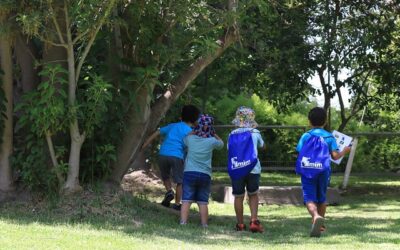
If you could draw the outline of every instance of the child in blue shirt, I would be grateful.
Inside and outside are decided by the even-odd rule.
[[[200,112],[198,108],[192,105],[185,105],[182,109],[180,122],[168,124],[167,126],[162,127],[151,135],[142,146],[142,149],[146,148],[154,139],[160,135],[164,137],[161,147],[160,146],[158,163],[164,185],[167,191],[161,204],[164,206],[169,207],[171,202],[174,198],[174,191],[172,190],[171,173],[173,181],[176,183],[175,204],[173,205],[173,209],[180,210],[181,206],[180,204],[182,193],[183,170],[185,151],[185,146],[182,139],[192,132],[192,127],[194,127],[199,116]]]
[[[185,161],[183,184],[183,191],[181,215],[180,224],[184,225],[187,223],[190,207],[193,202],[197,202],[199,209],[201,224],[204,228],[208,226],[208,203],[211,187],[211,178],[212,168],[211,170],[212,152],[215,149],[221,149],[225,143],[217,136],[213,127],[213,118],[207,115],[203,115],[198,119],[198,124],[191,134],[184,138],[184,143],[187,147],[188,152]]]
[[[312,217],[312,226],[310,234],[311,237],[320,237],[321,232],[325,231],[324,220],[327,205],[326,202],[326,194],[330,179],[330,169],[328,169],[313,178],[309,178],[303,175],[302,174],[301,179],[303,194],[303,199],[308,211]],[[315,107],[309,111],[308,118],[312,129],[303,134],[300,139],[296,148],[297,152],[300,152],[305,142],[313,135],[322,137],[328,146],[331,158],[335,160],[339,159],[349,152],[350,152],[350,147],[346,147],[340,152],[338,151],[338,147],[335,139],[330,132],[323,129],[326,123],[327,116],[325,110],[319,107]]]
[[[259,198],[258,196],[261,171],[261,165],[259,159],[258,162],[248,175],[236,180],[231,179],[232,185],[232,193],[234,197],[234,207],[237,221],[236,228],[237,231],[242,231],[246,229],[246,225],[244,224],[243,211],[243,204],[246,190],[249,198],[249,204],[251,216],[249,227],[249,230],[253,232],[263,232],[264,230],[258,218],[258,208]],[[238,133],[247,131],[251,131],[252,138],[255,152],[258,152],[258,148],[265,148],[264,142],[261,136],[260,130],[255,129],[258,125],[255,120],[255,112],[250,108],[242,106],[237,109],[235,118],[232,122],[237,128],[230,133]]]

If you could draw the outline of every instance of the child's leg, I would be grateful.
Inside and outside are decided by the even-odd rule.
[[[180,204],[182,196],[182,184],[177,184],[176,187],[175,198],[175,202],[176,204]]]
[[[181,185],[183,193],[182,198],[181,214],[180,223],[183,224],[187,223],[187,222],[189,215],[189,210],[192,203],[195,199],[196,188],[195,185],[195,177],[192,172],[185,172],[184,175],[183,180],[183,184]]]
[[[327,190],[330,182],[330,173],[328,170],[320,175],[318,179],[317,194],[317,206],[318,212],[320,216],[325,217],[326,210],[327,206],[326,199]]]
[[[318,214],[323,217],[325,217],[325,216],[327,205],[326,203],[319,203],[321,204],[317,204],[317,206]]]
[[[200,216],[201,221],[201,225],[206,226],[208,225],[208,206],[209,205],[205,204],[198,203]]]
[[[162,180],[165,187],[166,191],[170,191],[172,189],[172,185],[170,177],[170,174],[172,166],[169,157],[160,155],[158,159],[158,164],[161,175]]]
[[[168,191],[172,190],[172,184],[170,179],[167,179],[163,181],[163,183],[165,187],[166,191]]]
[[[320,203],[322,204],[317,204],[317,206],[318,214],[323,217],[325,217],[325,216],[327,205],[326,203]],[[320,228],[321,232],[325,232],[326,231],[326,227],[324,222]]]
[[[245,190],[246,180],[244,176],[243,178],[242,178],[238,180],[231,180],[232,184],[232,193],[234,197],[234,206],[237,222],[237,224],[241,225],[241,229],[242,231],[244,227],[243,212],[243,203],[245,194]]]
[[[208,226],[208,202],[211,191],[211,176],[207,174],[203,173],[197,173],[197,179],[198,181],[196,187],[197,187],[196,194],[195,198],[198,204],[201,222],[201,224],[204,228]]]
[[[247,191],[249,198],[249,203],[251,214],[251,218],[249,226],[250,231],[254,233],[255,232],[260,232],[260,233],[264,232],[264,230],[262,226],[260,221],[258,219],[258,208],[259,198],[258,194],[259,188],[259,184],[260,174],[249,174],[248,178],[247,187]]]
[[[317,218],[321,217],[318,212],[318,210],[317,206],[315,202],[307,202],[306,205],[308,211],[312,217],[313,223],[314,223]]]
[[[324,218],[318,214],[318,210],[317,205],[315,202],[310,202],[306,203],[307,208],[312,217],[312,224],[310,233],[310,237],[320,237],[321,233],[321,229],[324,224]]]
[[[182,224],[186,224],[188,220],[189,213],[190,207],[192,203],[190,202],[183,202],[182,205],[181,210],[181,214],[180,223]]]
[[[182,197],[182,187],[184,171],[184,161],[181,159],[175,157],[171,157],[173,161],[172,172],[173,179],[176,184],[175,197],[175,204],[180,204]]]
[[[313,224],[315,222],[316,218],[317,218],[321,217],[318,212],[317,203],[317,186],[318,188],[317,182],[315,179],[307,178],[303,176],[302,176],[301,180],[302,184],[303,196],[305,205],[306,205],[308,211],[312,217]]]
[[[243,215],[243,206],[244,196],[235,196],[234,201],[234,206],[237,222],[239,224],[244,224]]]
[[[302,175],[302,184],[304,200],[308,211],[312,217],[312,225],[310,233],[310,237],[320,237],[322,228],[324,224],[324,218],[318,213],[321,212],[325,215],[326,206],[319,206],[319,204],[325,204],[326,186],[324,174],[320,174],[320,175],[314,178],[306,178]]]
[[[251,215],[251,221],[256,220],[258,220],[258,211],[259,195],[258,197],[259,186],[260,174],[249,174],[247,177],[247,185],[246,187],[249,198],[249,204]]]
[[[257,220],[258,218],[258,207],[259,199],[258,194],[253,194],[255,195],[249,195],[249,204],[251,215],[251,220]]]

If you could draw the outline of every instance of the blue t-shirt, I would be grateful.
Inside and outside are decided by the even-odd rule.
[[[192,171],[199,172],[206,174],[210,176],[212,171],[211,167],[212,157],[212,151],[215,149],[221,149],[224,144],[222,141],[216,139],[215,137],[203,138],[196,135],[190,135],[184,138],[184,143],[187,147],[188,151],[185,161],[184,172]]]
[[[184,122],[179,122],[177,123],[172,123],[166,126],[160,128],[160,133],[164,138],[160,148],[159,155],[168,156],[173,156],[184,160],[185,151],[185,147],[183,141],[184,137],[189,134],[192,130],[192,128]]]
[[[304,143],[312,136],[310,135],[320,136],[324,137],[324,141],[328,144],[330,153],[331,152],[334,151],[338,151],[339,149],[337,145],[336,140],[331,133],[321,128],[314,128],[303,134],[300,139],[296,148],[296,152],[300,152],[302,148]]]
[[[247,131],[251,131],[252,138],[254,147],[254,151],[257,152],[257,156],[258,154],[258,148],[260,148],[264,146],[264,142],[261,135],[260,131],[256,129],[250,128],[239,128],[234,130],[230,133],[244,132]],[[261,165],[259,159],[257,159],[257,163],[256,165],[250,173],[255,174],[260,174],[261,172]]]

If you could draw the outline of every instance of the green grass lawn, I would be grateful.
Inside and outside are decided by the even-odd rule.
[[[388,188],[395,187],[400,188],[400,176],[395,174],[391,174],[386,174],[373,175],[369,174],[352,174],[350,178],[349,185],[350,188],[380,188],[378,187]],[[297,186],[301,185],[300,178],[298,175],[286,173],[274,172],[268,172],[262,174],[261,181],[260,185],[269,186]],[[214,183],[230,183],[229,177],[226,173],[222,172],[213,173],[213,179]],[[331,187],[338,187],[342,185],[343,179],[343,174],[338,174],[334,173],[331,177]]]
[[[178,226],[179,215],[172,210],[164,208],[143,196],[139,197],[109,193],[106,198],[95,193],[89,195],[56,202],[38,202],[30,204],[10,203],[0,206],[0,249],[386,249],[400,249],[400,202],[397,190],[400,188],[400,176],[357,176],[351,178],[350,187],[354,187],[355,193],[351,189],[345,194],[342,205],[328,207],[326,226],[329,230],[319,239],[308,237],[310,226],[310,217],[303,206],[283,205],[285,206],[269,205],[260,206],[259,213],[266,232],[262,234],[253,234],[249,232],[235,232],[233,228],[235,223],[233,205],[214,202],[210,202],[210,215],[209,228],[205,230],[199,227],[199,219],[194,208],[188,226]],[[289,175],[265,173],[262,179],[263,185],[299,185],[297,177]],[[215,182],[224,183],[224,175],[215,174]],[[332,181],[334,185],[341,183],[341,176],[334,176]],[[250,214],[247,206],[245,213]]]

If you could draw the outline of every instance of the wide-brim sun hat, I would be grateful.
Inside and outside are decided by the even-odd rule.
[[[242,106],[237,109],[235,118],[232,122],[235,126],[245,128],[254,128],[258,126],[258,124],[255,120],[255,111],[248,107]]]

